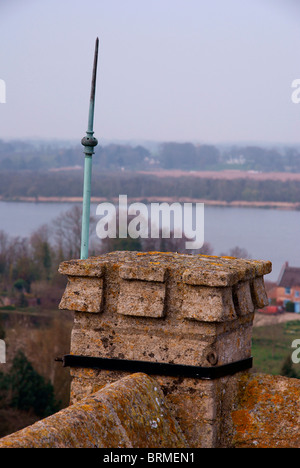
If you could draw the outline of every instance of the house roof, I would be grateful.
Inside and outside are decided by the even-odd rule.
[[[286,264],[284,265],[278,281],[278,286],[281,287],[292,287],[299,286],[300,288],[300,268],[298,267],[290,267],[288,263],[284,263]]]

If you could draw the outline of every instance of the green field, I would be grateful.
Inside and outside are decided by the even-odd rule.
[[[292,342],[296,339],[300,339],[300,321],[291,321],[285,323],[260,327],[255,327],[253,330],[252,351],[252,355],[254,359],[254,371],[276,375],[286,375],[282,368],[287,359],[291,358],[292,353],[294,350],[292,347]],[[298,378],[300,378],[300,364],[293,364],[292,369]]]

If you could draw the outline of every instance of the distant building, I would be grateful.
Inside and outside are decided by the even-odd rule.
[[[294,304],[294,312],[300,313],[300,267],[290,267],[287,261],[283,267],[280,274],[277,284],[276,291],[276,300],[277,304],[280,303],[284,306],[290,302]]]
[[[282,307],[280,306],[274,305],[270,305],[260,310],[260,313],[262,313],[266,315],[277,315],[283,312]]]

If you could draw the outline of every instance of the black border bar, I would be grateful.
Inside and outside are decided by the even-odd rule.
[[[211,367],[202,367],[176,364],[162,363],[143,361],[126,360],[106,358],[74,355],[69,354],[60,359],[55,359],[63,362],[63,367],[72,367],[96,369],[101,370],[122,371],[134,373],[140,372],[152,375],[160,375],[176,377],[180,377],[211,380],[230,375],[252,368],[253,362],[252,357],[235,362],[219,366]]]

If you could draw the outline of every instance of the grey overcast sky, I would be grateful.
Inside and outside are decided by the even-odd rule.
[[[187,141],[215,143],[234,142],[300,143],[300,104],[294,104],[291,99],[293,80],[300,78],[300,0],[42,0],[0,0],[0,78],[6,82],[6,104],[0,104],[0,139],[48,138],[80,140],[86,131],[91,77],[95,38],[99,37],[100,45],[95,114],[95,136],[100,139],[175,141]]]

